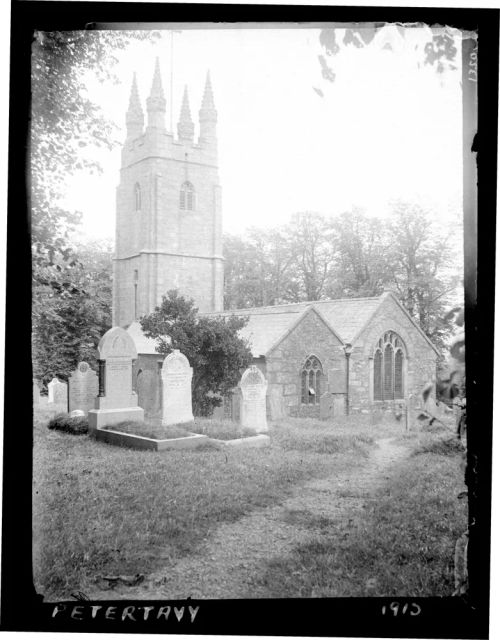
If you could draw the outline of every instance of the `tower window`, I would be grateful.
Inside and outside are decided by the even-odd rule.
[[[404,399],[403,365],[405,356],[403,344],[401,340],[394,332],[390,331],[385,333],[383,337],[378,341],[374,355],[373,377],[374,391],[374,400],[383,400]]]
[[[141,211],[141,188],[139,183],[136,183],[134,187],[135,207],[135,211]]]
[[[301,398],[302,404],[319,404],[320,398],[322,391],[322,384],[323,372],[321,363],[316,356],[310,356],[306,360],[301,372]]]
[[[191,211],[195,209],[195,191],[192,183],[188,182],[184,182],[181,187],[180,196],[180,210],[186,210]]]

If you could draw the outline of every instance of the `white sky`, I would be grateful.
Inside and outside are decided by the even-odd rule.
[[[394,26],[387,33],[398,53],[382,49],[383,42],[368,48],[345,50],[333,60],[337,75],[334,84],[321,79],[319,32],[318,28],[186,29],[174,36],[174,132],[184,85],[188,85],[192,115],[196,126],[206,72],[210,68],[218,117],[219,156],[225,232],[241,233],[247,226],[269,226],[286,222],[293,212],[308,210],[334,215],[358,205],[377,215],[385,215],[391,199],[418,201],[444,219],[461,211],[462,163],[460,69],[442,76],[429,66],[417,65],[423,54],[416,52],[429,39],[428,29],[407,29],[405,41],[394,37]],[[143,109],[150,90],[155,57],[159,56],[168,111],[170,107],[170,38],[167,32],[157,46],[141,42],[122,54],[117,71],[121,84],[102,85],[90,79],[88,87],[92,99],[101,104],[106,112],[124,131],[132,74],[136,70]],[[103,176],[76,176],[68,180],[68,204],[83,212],[85,234],[98,237],[113,237],[115,213],[115,189],[119,179],[120,149],[102,154]],[[313,90],[315,86],[324,92],[323,99]]]

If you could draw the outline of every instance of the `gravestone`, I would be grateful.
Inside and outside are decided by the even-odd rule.
[[[36,406],[40,404],[40,389],[37,381],[33,379],[33,405]]]
[[[98,379],[97,375],[86,362],[80,362],[75,370],[71,375],[69,379],[69,411],[79,410],[83,411],[86,416],[88,411],[94,408],[96,398],[98,394]]]
[[[259,433],[268,431],[266,411],[266,403],[267,381],[261,372],[254,364],[243,373],[239,386],[242,394],[241,404],[240,423],[243,428],[251,428]]]
[[[159,410],[158,385],[157,380],[158,374],[150,370],[146,369],[140,371],[137,376],[136,386],[139,406],[143,407],[147,416],[153,416],[158,415]]]
[[[193,371],[186,356],[178,350],[174,350],[164,360],[161,372],[163,396],[162,409],[162,425],[165,426],[190,422],[194,420],[192,409],[192,392],[191,387]]]
[[[130,335],[122,327],[114,327],[104,334],[98,345],[99,375],[99,382],[98,395],[95,401],[95,409],[88,411],[89,427],[89,432],[93,433],[98,429],[108,425],[112,425],[126,420],[144,422],[144,410],[138,406],[138,399],[132,383],[132,363],[137,357],[136,347]]]
[[[56,406],[62,411],[66,412],[68,409],[68,388],[67,383],[61,381],[54,377],[48,384],[48,403]]]
[[[268,397],[269,403],[269,412],[271,420],[280,420],[286,417],[285,402],[281,385],[272,385],[269,389],[269,393]]]

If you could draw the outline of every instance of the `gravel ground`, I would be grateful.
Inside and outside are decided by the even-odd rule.
[[[377,440],[378,446],[371,452],[364,467],[341,474],[311,481],[299,489],[296,494],[279,505],[255,511],[233,523],[220,525],[198,550],[196,554],[165,566],[147,577],[143,583],[135,587],[118,586],[112,590],[99,589],[87,595],[93,600],[106,599],[184,599],[188,597],[195,599],[260,598],[267,597],[265,585],[260,584],[258,579],[266,562],[276,556],[283,556],[291,552],[296,545],[308,542],[315,536],[312,524],[316,518],[327,518],[338,522],[339,534],[347,535],[348,529],[355,526],[372,494],[390,478],[391,467],[409,453],[403,444],[394,442],[393,437]],[[304,518],[311,519],[306,525]]]

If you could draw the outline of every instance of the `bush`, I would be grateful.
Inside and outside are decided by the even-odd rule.
[[[61,413],[53,417],[48,423],[48,429],[60,431],[74,435],[83,435],[88,433],[88,419],[85,417],[70,417],[69,414]]]

